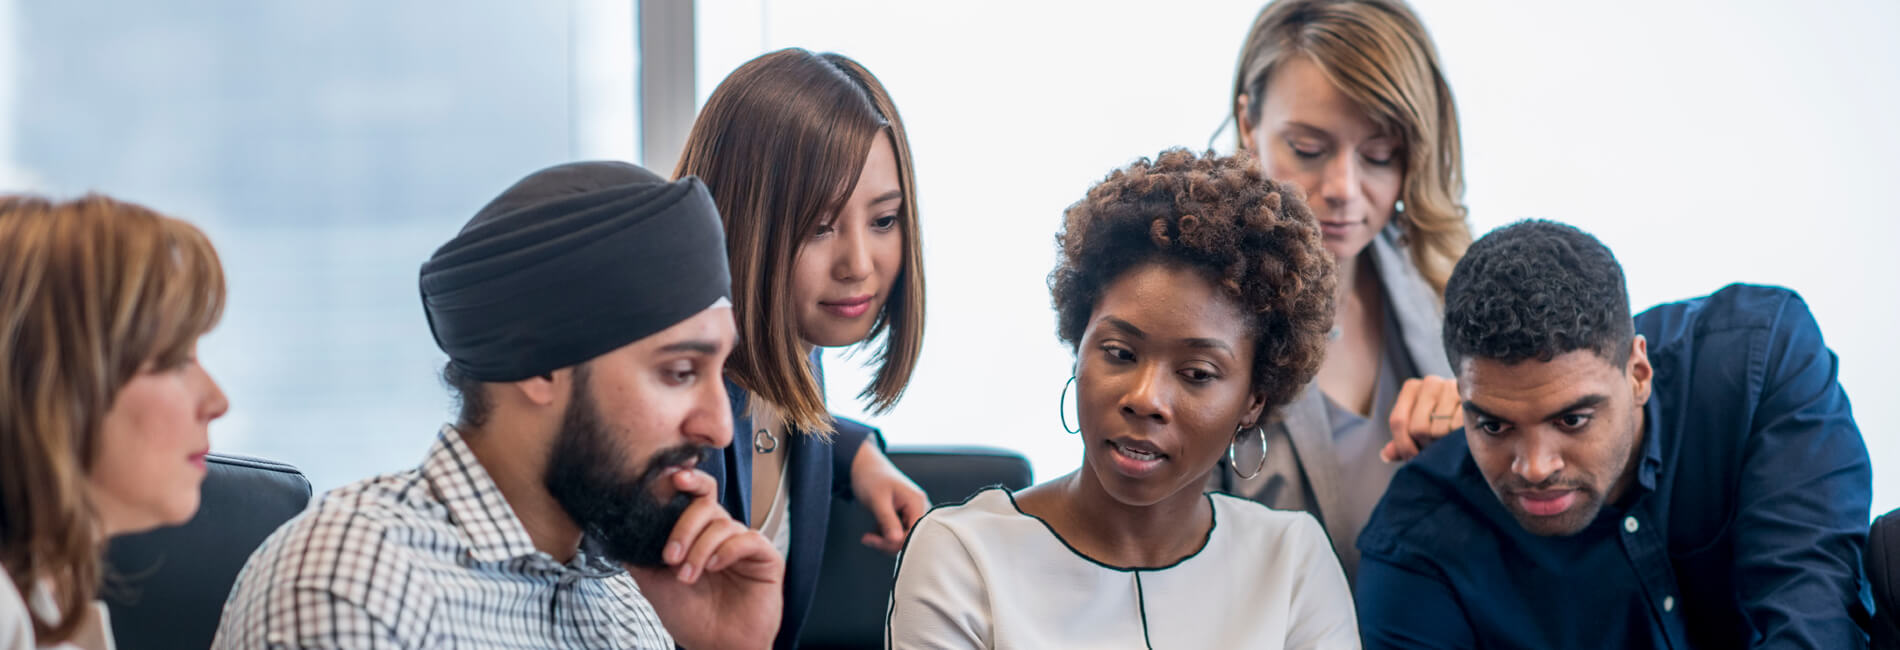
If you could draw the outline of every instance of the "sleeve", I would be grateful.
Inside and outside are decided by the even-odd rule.
[[[1852,616],[1860,598],[1861,554],[1870,520],[1872,475],[1869,456],[1838,378],[1838,358],[1824,345],[1818,325],[1800,297],[1789,294],[1769,332],[1767,353],[1756,362],[1761,378],[1751,432],[1744,448],[1735,530],[1736,575],[1743,615],[1757,635],[1754,647],[1802,647],[1865,648],[1865,638]]]
[[[33,629],[29,611],[10,577],[0,572],[0,650],[31,650],[36,647]]]
[[[833,414],[834,434],[831,443],[833,458],[833,475],[832,486],[834,495],[847,500],[853,499],[853,486],[851,475],[854,459],[868,439],[874,441],[880,454],[885,450],[885,444],[880,430],[867,424]]]
[[[1360,642],[1352,596],[1340,564],[1329,540],[1321,526],[1312,516],[1302,513],[1292,533],[1298,536],[1297,543],[1302,550],[1299,562],[1305,571],[1294,586],[1285,648],[1340,649],[1359,649]]]
[[[946,650],[990,647],[990,604],[982,574],[968,549],[954,533],[927,514],[917,523],[898,559],[895,582],[888,613],[886,636],[886,650]]]
[[[1453,590],[1441,579],[1367,553],[1361,557],[1356,594],[1361,637],[1367,650],[1389,648],[1430,649],[1457,649],[1477,647],[1475,635]]]

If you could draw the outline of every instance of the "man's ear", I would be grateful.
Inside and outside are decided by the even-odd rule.
[[[1647,357],[1646,338],[1639,334],[1633,337],[1626,373],[1630,380],[1635,401],[1639,405],[1646,404],[1651,395],[1653,375],[1653,369]]]
[[[526,401],[536,406],[549,406],[554,404],[566,391],[569,384],[571,384],[572,368],[563,368],[551,372],[509,383]]]

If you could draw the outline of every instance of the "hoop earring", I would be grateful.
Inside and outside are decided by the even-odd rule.
[[[1076,377],[1072,375],[1066,383],[1059,399],[1059,417],[1066,432],[1072,435],[1079,434],[1079,426],[1075,428],[1070,428],[1067,420],[1066,399],[1069,389],[1076,381]]]
[[[1243,474],[1239,472],[1234,443],[1230,443],[1228,457],[1229,464],[1236,475],[1243,480],[1250,480],[1258,476],[1263,469],[1266,458],[1266,448],[1264,426],[1253,427],[1259,432],[1261,458],[1254,471],[1249,474]],[[1239,442],[1240,433],[1243,429],[1237,428],[1235,444]]]

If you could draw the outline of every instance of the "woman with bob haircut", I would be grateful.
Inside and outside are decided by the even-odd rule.
[[[1203,490],[1206,477],[1220,459],[1241,457],[1275,413],[1302,390],[1318,369],[1333,315],[1334,268],[1312,215],[1292,191],[1266,178],[1248,157],[1199,156],[1176,148],[1112,173],[1066,211],[1057,268],[1049,275],[1060,337],[1077,358],[1060,400],[1065,428],[1085,445],[1080,470],[1018,492],[990,487],[960,505],[935,508],[917,524],[899,562],[887,631],[890,648],[1358,648],[1354,608],[1347,584],[1320,525],[1307,513],[1275,511],[1248,500]]]
[[[1442,292],[1451,270],[1471,240],[1462,199],[1463,176],[1457,111],[1433,44],[1415,13],[1401,0],[1274,0],[1260,11],[1241,49],[1231,96],[1240,149],[1252,154],[1270,178],[1300,189],[1317,218],[1325,246],[1338,264],[1335,325],[1317,379],[1290,404],[1282,421],[1265,428],[1267,462],[1258,474],[1230,466],[1215,474],[1210,486],[1254,498],[1274,508],[1308,510],[1325,525],[1350,581],[1358,565],[1357,537],[1398,467],[1422,446],[1462,426],[1463,411],[1441,341]]]
[[[111,648],[113,643],[103,606],[94,602],[101,581],[103,546],[111,537],[189,521],[198,507],[208,448],[207,424],[225,413],[229,402],[196,358],[196,342],[219,321],[226,296],[218,255],[199,229],[140,206],[97,195],[63,203],[26,195],[0,196],[0,459],[0,560],[8,582],[0,588],[0,648]]]
[[[697,176],[707,185],[724,223],[731,269],[733,305],[740,341],[725,367],[734,413],[735,443],[701,466],[720,481],[721,500],[733,516],[766,534],[786,557],[784,614],[775,648],[793,648],[815,595],[833,494],[852,496],[874,515],[879,529],[864,536],[864,544],[894,553],[902,547],[909,527],[929,506],[924,493],[884,456],[881,440],[870,427],[828,415],[818,347],[875,346],[876,377],[859,395],[881,413],[894,406],[905,390],[921,350],[924,321],[924,281],[911,156],[903,124],[886,90],[876,77],[851,58],[793,48],[765,54],[738,67],[714,90],[691,130],[675,177]]]

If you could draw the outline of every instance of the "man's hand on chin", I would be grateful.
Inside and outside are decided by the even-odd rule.
[[[764,536],[731,518],[715,499],[716,480],[697,469],[677,472],[669,477],[678,491],[694,498],[675,526],[663,554],[665,568],[626,567],[677,643],[690,650],[770,648],[778,630],[782,611],[782,585],[785,569],[784,559]]]

